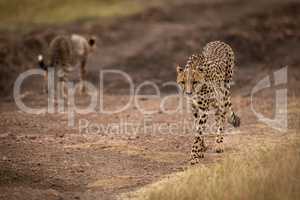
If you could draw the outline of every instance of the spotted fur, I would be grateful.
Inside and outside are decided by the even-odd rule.
[[[230,87],[232,80],[234,65],[234,53],[230,46],[220,41],[216,41],[208,43],[200,54],[193,55],[189,58],[185,67],[177,66],[177,82],[182,89],[184,93],[188,96],[191,101],[192,111],[194,119],[194,126],[197,133],[195,137],[191,152],[191,164],[198,163],[200,158],[204,158],[204,153],[207,148],[205,143],[203,134],[205,130],[209,111],[215,110],[215,117],[217,129],[216,140],[216,152],[223,152],[223,137],[226,115],[229,114],[228,122],[236,127],[240,125],[240,119],[232,110]]]

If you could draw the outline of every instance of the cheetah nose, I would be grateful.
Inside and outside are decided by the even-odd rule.
[[[192,94],[192,92],[186,92],[186,95],[191,96]]]

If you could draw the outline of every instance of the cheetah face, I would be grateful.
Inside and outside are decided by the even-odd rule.
[[[178,65],[177,68],[177,83],[185,94],[189,96],[193,95],[197,86],[203,79],[203,75],[201,71],[197,69],[194,69],[190,67],[184,68]]]

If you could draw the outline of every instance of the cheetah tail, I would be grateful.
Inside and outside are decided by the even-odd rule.
[[[38,64],[40,68],[46,71],[47,71],[47,67],[44,61],[44,59],[42,55],[40,53],[38,56]]]
[[[240,126],[241,122],[240,117],[233,112],[232,113],[230,117],[229,115],[228,122],[228,123],[232,125],[236,128]]]

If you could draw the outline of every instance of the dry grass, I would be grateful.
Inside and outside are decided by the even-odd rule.
[[[163,180],[150,186],[144,188],[135,193],[130,195],[133,199],[159,200],[159,199],[186,200],[193,199],[224,200],[228,199],[233,200],[241,200],[268,199],[272,200],[299,199],[300,195],[300,142],[299,138],[291,137],[279,145],[275,145],[257,147],[237,156],[226,157],[222,162],[211,166],[197,166]]]
[[[0,16],[1,24],[0,28],[5,29],[13,29],[27,28],[35,24],[59,24],[66,23],[78,20],[82,20],[103,17],[105,18],[110,17],[131,15],[143,11],[145,7],[156,5],[159,1],[155,0],[148,4],[146,1],[132,0],[41,0],[1,0],[0,3]]]
[[[128,187],[135,184],[135,182],[139,180],[139,178],[138,177],[126,176],[116,176],[111,178],[105,179],[100,179],[87,185],[88,188],[97,188],[99,187],[105,189],[111,189],[116,188],[117,185],[120,188],[124,187]]]

